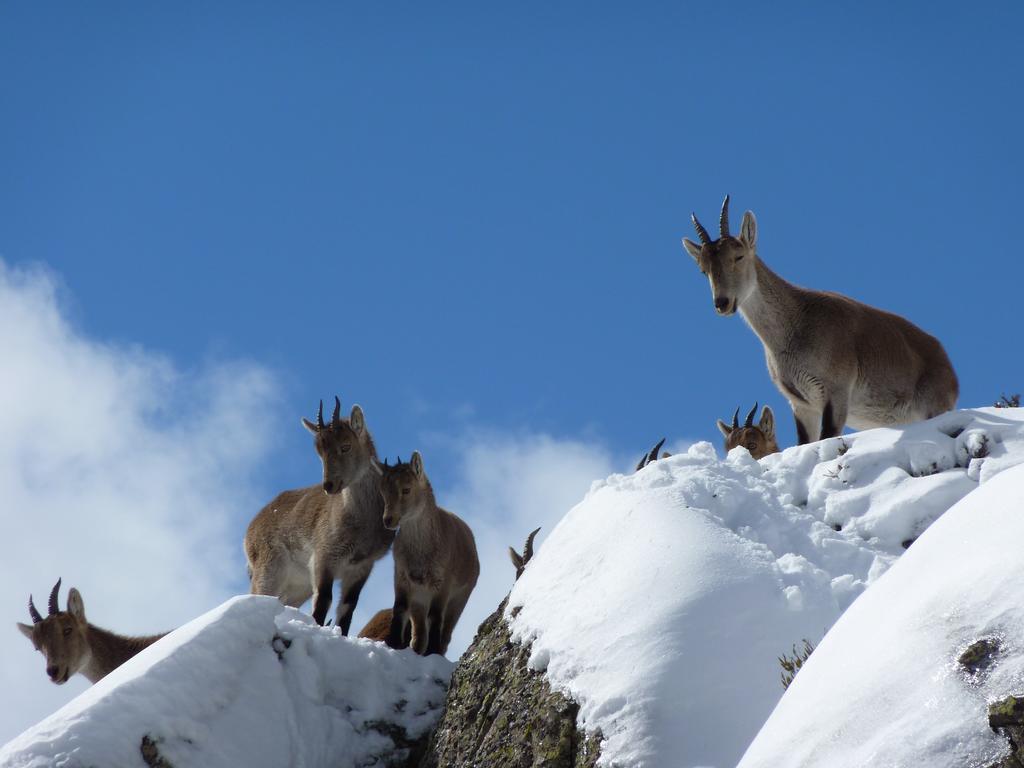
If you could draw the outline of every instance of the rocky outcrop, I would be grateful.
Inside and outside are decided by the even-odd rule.
[[[1010,746],[1010,754],[988,768],[1024,768],[1024,697],[1010,696],[1000,701],[994,702],[989,705],[989,724],[992,729],[1002,733],[1008,739]]]
[[[450,684],[444,714],[429,744],[420,768],[468,768],[480,766],[495,768],[594,768],[600,751],[600,734],[587,735],[577,729],[578,705],[551,689],[543,674],[528,669],[529,649],[512,642],[503,614],[505,602],[481,624],[474,641],[455,668]]]

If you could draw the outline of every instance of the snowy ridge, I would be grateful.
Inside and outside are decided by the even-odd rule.
[[[409,651],[394,651],[371,641],[344,637],[335,629],[318,627],[309,617],[268,597],[241,595],[185,625],[136,656],[48,718],[7,744],[0,752],[0,766],[6,768],[63,765],[143,766],[140,748],[143,737],[148,735],[171,766],[212,768],[301,765],[305,768],[374,765],[377,757],[393,753],[395,746],[385,729],[397,725],[413,738],[424,734],[438,719],[453,665],[441,656],[419,657]]]
[[[835,766],[881,766],[899,768],[924,765],[953,768],[989,766],[1008,752],[1007,740],[988,728],[988,702],[1024,693],[1024,600],[1019,599],[1024,570],[1021,545],[1024,535],[1024,466],[1014,468],[967,496],[937,522],[884,577],[843,615],[802,669],[740,763],[741,768],[831,768]],[[997,640],[1000,646],[990,667],[972,672],[956,663],[965,648],[983,638]]]
[[[582,725],[603,732],[602,764],[630,766],[734,766],[783,694],[776,657],[805,637],[816,643],[858,595],[890,568],[907,546],[950,507],[1001,472],[1024,461],[1024,413],[1019,409],[979,409],[949,413],[930,421],[896,429],[878,429],[792,448],[756,463],[742,447],[721,461],[710,444],[697,444],[687,453],[654,463],[635,475],[616,475],[594,485],[588,496],[559,523],[512,592],[507,611],[516,640],[532,644],[531,664],[580,703]]]

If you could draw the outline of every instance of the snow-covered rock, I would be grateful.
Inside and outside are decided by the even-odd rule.
[[[552,686],[579,701],[581,725],[603,734],[601,765],[633,766],[734,766],[782,695],[777,657],[805,638],[816,643],[854,600],[885,573],[913,541],[951,506],[1006,469],[1024,461],[1024,413],[1019,409],[981,409],[955,412],[905,428],[878,429],[793,448],[756,462],[740,447],[722,462],[707,442],[630,475],[616,475],[594,485],[588,496],[557,525],[512,592],[506,614],[516,641],[531,644],[531,665],[546,672]]]
[[[960,768],[989,765],[1008,750],[1007,741],[989,729],[987,703],[1024,692],[1024,548],[1024,469],[1023,465],[1008,471],[960,501],[923,535],[900,561],[842,616],[804,666],[740,763],[741,768],[799,768],[861,766]],[[972,671],[957,662],[962,653],[981,638],[997,649],[987,667]]]
[[[234,598],[184,626],[136,656],[48,718],[7,744],[0,752],[0,764],[3,768],[57,766],[143,766],[142,749],[144,739],[174,768],[236,768],[240,766],[301,766],[305,768],[373,765],[396,750],[391,736],[398,731],[413,740],[427,733],[438,718],[453,664],[439,656],[419,657],[411,651],[394,651],[371,641],[342,637],[336,629],[318,627],[311,618],[268,597],[246,596]]]

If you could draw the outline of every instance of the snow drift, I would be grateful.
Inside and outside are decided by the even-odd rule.
[[[144,766],[140,748],[145,736],[174,767],[299,766],[306,768],[375,765],[377,758],[396,751],[390,733],[398,728],[413,739],[429,731],[440,715],[452,664],[440,656],[420,657],[409,651],[394,651],[371,641],[343,637],[336,629],[318,627],[311,618],[266,596],[236,597],[165,637],[0,750],[0,766]]]
[[[966,497],[938,521],[884,577],[843,615],[803,668],[741,762],[741,768],[864,766],[930,766],[956,768],[988,765],[1007,752],[1007,740],[988,729],[988,702],[1024,693],[1024,601],[1019,597],[1024,578],[1024,465],[1007,472]],[[980,638],[995,641],[999,649],[987,669],[968,670],[956,662],[961,653]]]
[[[878,429],[793,448],[756,462],[740,447],[721,462],[709,443],[697,444],[686,454],[656,462],[634,475],[615,475],[600,483],[556,526],[512,592],[507,611],[515,640],[531,644],[531,665],[544,671],[554,687],[579,701],[582,727],[603,733],[602,764],[628,766],[734,766],[783,694],[776,658],[806,637],[816,644],[849,605],[895,563],[906,548],[952,505],[1004,470],[1024,460],[1024,414],[1018,409],[980,409],[949,413],[927,422],[897,429]]]

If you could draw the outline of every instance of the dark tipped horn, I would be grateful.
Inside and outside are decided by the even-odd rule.
[[[339,396],[335,396],[335,406],[332,417],[332,426],[337,426],[340,422],[340,418],[341,406]]]
[[[402,462],[402,461],[399,454],[397,457],[396,455],[396,466],[400,465]]]
[[[536,535],[541,528],[539,527],[531,532],[527,537],[523,552],[523,565],[529,562],[533,555],[533,542]]]
[[[707,245],[711,244],[711,239],[707,231],[699,221],[694,213],[691,214],[691,219],[697,233],[702,244]]]
[[[738,420],[738,415],[739,407],[735,410],[734,415],[732,422],[732,429],[738,429],[739,425]]]
[[[720,216],[720,237],[725,237],[729,235],[729,212],[728,210],[730,199],[729,195],[727,195],[724,200]]]
[[[43,618],[34,605],[33,599],[30,594],[30,599],[28,605],[29,612],[34,624],[42,622]]]
[[[58,594],[61,583],[61,579],[59,578],[51,591],[48,602],[48,614],[53,615],[59,611],[58,604]]]
[[[747,415],[745,420],[744,427],[748,428],[752,426],[753,419],[755,414],[758,407],[758,403],[756,401],[754,406]]]
[[[388,460],[388,458],[386,457],[383,464],[384,467],[389,467]]]
[[[321,398],[318,410],[317,421],[317,429],[321,431],[324,427],[323,414],[323,403]]]
[[[665,442],[666,438],[663,437],[652,449],[648,455],[648,463],[658,460],[658,454]]]

